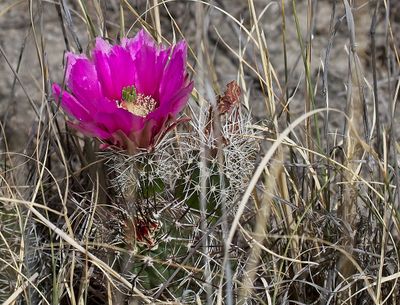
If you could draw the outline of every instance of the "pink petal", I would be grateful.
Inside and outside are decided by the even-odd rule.
[[[84,122],[76,124],[77,123],[67,122],[69,126],[77,130],[87,136],[96,137],[100,138],[101,139],[107,139],[112,136],[109,132],[99,127],[93,122]]]
[[[118,133],[122,133],[126,135],[130,134],[134,131],[139,132],[143,127],[143,118],[132,115],[131,113],[123,109],[118,108],[113,112],[101,112],[96,113],[92,120],[87,122],[82,122],[78,124],[70,123],[72,127],[89,136],[95,136],[103,140],[112,140],[113,134]]]
[[[80,121],[88,121],[92,119],[90,111],[86,108],[84,104],[83,104],[73,96],[67,92],[62,90],[58,84],[54,83],[52,86],[52,90],[56,101],[60,103],[63,109],[71,116],[75,118]]]
[[[67,73],[66,77],[68,86],[76,98],[85,103],[86,108],[91,111],[96,107],[95,105],[96,101],[100,99],[102,95],[100,84],[98,80],[97,73],[94,66],[92,62],[83,55],[75,55],[72,53],[67,53]]]
[[[112,47],[108,42],[100,38],[97,37],[95,47],[93,50],[92,55],[95,65],[99,80],[102,88],[103,94],[111,100],[116,100],[118,93],[114,90],[114,86],[110,67],[108,57]]]
[[[158,49],[159,48],[153,39],[147,32],[142,29],[138,32],[134,38],[123,38],[122,41],[122,46],[128,49],[129,52],[133,55],[137,53],[143,46],[147,46],[150,48],[154,49]]]
[[[186,43],[182,41],[176,45],[171,55],[171,58],[164,72],[161,82],[159,90],[160,90],[160,104],[169,103],[178,90],[182,88],[185,78],[186,49]]]
[[[138,91],[143,94],[152,96],[155,100],[159,100],[159,85],[163,75],[170,51],[165,50],[163,46],[158,46],[149,34],[142,30],[132,39],[125,39],[122,43],[129,51],[134,59],[134,68],[136,75],[135,85]]]
[[[150,145],[153,144],[154,136],[154,134],[158,132],[159,131],[158,126],[156,121],[152,120],[146,120],[140,130],[134,131],[129,134],[129,138],[137,147],[142,148],[149,148]]]
[[[176,94],[171,100],[170,113],[171,113],[175,116],[176,115],[185,107],[189,99],[189,98],[194,86],[194,82],[192,80],[187,86],[183,88],[179,91]]]
[[[116,99],[120,100],[122,95],[122,90],[124,87],[133,85],[135,82],[135,72],[133,60],[131,55],[128,50],[118,45],[114,45],[109,56],[109,62],[111,73],[113,77],[114,90],[117,94]]]
[[[68,79],[71,74],[71,69],[78,59],[86,59],[87,61],[87,58],[85,54],[75,54],[71,52],[67,52],[65,55],[66,65],[66,75]]]
[[[140,129],[143,125],[143,118],[135,116],[129,112],[120,108],[118,108],[113,112],[108,113],[104,112],[98,112],[94,118],[96,125],[102,129],[107,131],[111,134],[119,130],[123,131],[125,134],[129,134],[133,129]]]
[[[135,81],[135,70],[132,55],[127,48],[125,48],[119,45],[115,45],[111,47],[108,43],[103,40],[98,38],[96,41],[96,46],[93,52],[93,56],[95,63],[96,69],[99,75],[99,79],[102,85],[104,95],[111,100],[121,100],[122,88],[133,85]]]
[[[156,120],[160,125],[163,121],[163,119],[169,115],[176,116],[185,106],[193,89],[193,82],[190,82],[187,86],[181,89],[171,98],[171,102],[162,104],[154,111],[147,116],[146,119],[152,119]]]
[[[160,57],[157,56],[158,50],[146,44],[144,44],[141,48],[136,54],[134,64],[134,68],[137,76],[135,84],[139,93],[152,96],[153,98],[158,99],[158,89],[159,85],[163,72],[166,61],[166,58]]]

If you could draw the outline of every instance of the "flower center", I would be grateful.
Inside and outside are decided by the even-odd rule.
[[[150,96],[146,96],[143,94],[136,92],[135,86],[128,86],[123,88],[122,93],[122,99],[119,104],[119,108],[120,107],[128,111],[137,116],[145,117],[155,109],[157,104],[155,100]]]

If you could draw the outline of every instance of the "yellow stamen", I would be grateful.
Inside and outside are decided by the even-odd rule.
[[[140,94],[137,94],[135,100],[132,101],[128,101],[122,100],[120,104],[120,107],[136,115],[141,117],[145,117],[156,108],[156,101],[150,96],[146,96],[142,94],[138,93]]]

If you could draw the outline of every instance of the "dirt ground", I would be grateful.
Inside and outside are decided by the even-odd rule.
[[[38,123],[32,103],[39,109],[47,97],[42,88],[48,88],[51,82],[63,80],[63,57],[67,47],[63,32],[62,21],[67,32],[68,43],[73,51],[77,51],[76,39],[86,52],[91,44],[86,26],[77,13],[82,14],[78,1],[62,1],[72,14],[72,23],[68,24],[67,20],[61,21],[56,8],[60,2],[42,1],[32,1],[32,9],[28,1],[3,0],[0,4],[0,44],[4,53],[0,57],[0,113],[10,151],[23,151]],[[265,96],[255,71],[261,71],[262,62],[253,44],[247,42],[247,37],[238,23],[250,30],[251,16],[247,1],[235,0],[218,0],[204,6],[205,14],[203,24],[206,28],[208,48],[215,76],[216,89],[223,91],[225,84],[233,79],[237,79],[240,71],[240,61],[233,51],[245,48],[245,58],[254,69],[244,66],[244,78],[241,83],[246,101],[258,120],[265,119],[264,100]],[[334,22],[337,26],[328,62],[328,88],[329,106],[345,112],[346,106],[346,82],[348,75],[349,30],[344,17],[345,13],[342,1],[319,1],[297,1],[296,8],[302,39],[307,40],[307,14],[308,2],[312,2],[314,11],[312,38],[312,59],[311,76],[316,82],[316,107],[326,107],[326,96],[323,91],[322,78],[328,44],[332,38],[331,17],[334,7],[336,11]],[[384,127],[389,127],[394,88],[399,75],[393,50],[386,47],[391,36],[385,29],[385,11],[382,7],[379,13],[376,33],[377,53],[377,70],[380,108],[380,116]],[[269,57],[282,90],[276,85],[277,110],[283,109],[280,100],[285,84],[285,70],[282,39],[282,21],[280,1],[259,1],[254,1],[261,31],[265,34]],[[291,112],[299,115],[304,112],[305,87],[304,82],[304,71],[291,1],[286,1],[286,37],[288,57],[288,92],[293,95],[290,102]],[[370,116],[373,112],[370,26],[374,6],[366,0],[353,1],[356,43],[365,79],[365,95]],[[196,53],[196,15],[197,3],[180,0],[160,6],[162,32],[168,40],[173,37],[171,15],[192,48]],[[87,10],[94,15],[99,8],[106,12],[105,19],[109,37],[114,40],[118,34],[120,14],[118,1],[87,1]],[[395,41],[399,44],[400,5],[392,1],[390,20]],[[331,133],[342,131],[344,119],[340,114],[332,114],[329,123]],[[151,21],[151,14],[146,13],[147,1],[128,1],[146,20]],[[125,8],[125,28],[135,23],[135,27],[127,36],[133,36],[138,26],[137,17]],[[38,56],[37,44],[43,48],[43,63]],[[47,83],[43,83],[42,74],[46,75]],[[189,59],[194,63],[192,53]],[[101,20],[95,19],[100,25]]]

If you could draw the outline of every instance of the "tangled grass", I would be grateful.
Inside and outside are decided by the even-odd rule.
[[[0,209],[0,301],[4,304],[372,304],[399,304],[399,245],[400,231],[397,104],[399,87],[399,42],[395,34],[399,25],[398,4],[388,1],[249,1],[245,3],[238,1],[75,1],[14,1],[0,8],[0,19],[21,6],[29,15],[27,39],[33,39],[37,58],[32,64],[39,68],[39,77],[32,88],[22,81],[20,67],[25,48],[24,43],[16,67],[0,43],[0,52],[14,79],[9,98],[32,108],[35,123],[22,150],[9,148],[9,110],[4,111],[2,123]],[[159,41],[170,41],[183,37],[189,42],[191,70],[196,86],[184,116],[192,120],[175,128],[153,151],[131,156],[121,152],[101,151],[97,140],[86,138],[66,126],[49,90],[50,76],[55,67],[50,65],[47,55],[52,45],[46,45],[46,30],[43,23],[48,12],[59,19],[60,41],[68,50],[85,51],[97,35],[117,39],[144,27]],[[216,108],[227,82],[226,77],[237,80],[242,90],[241,104],[222,116]],[[25,93],[22,97],[15,93],[19,88]]]

